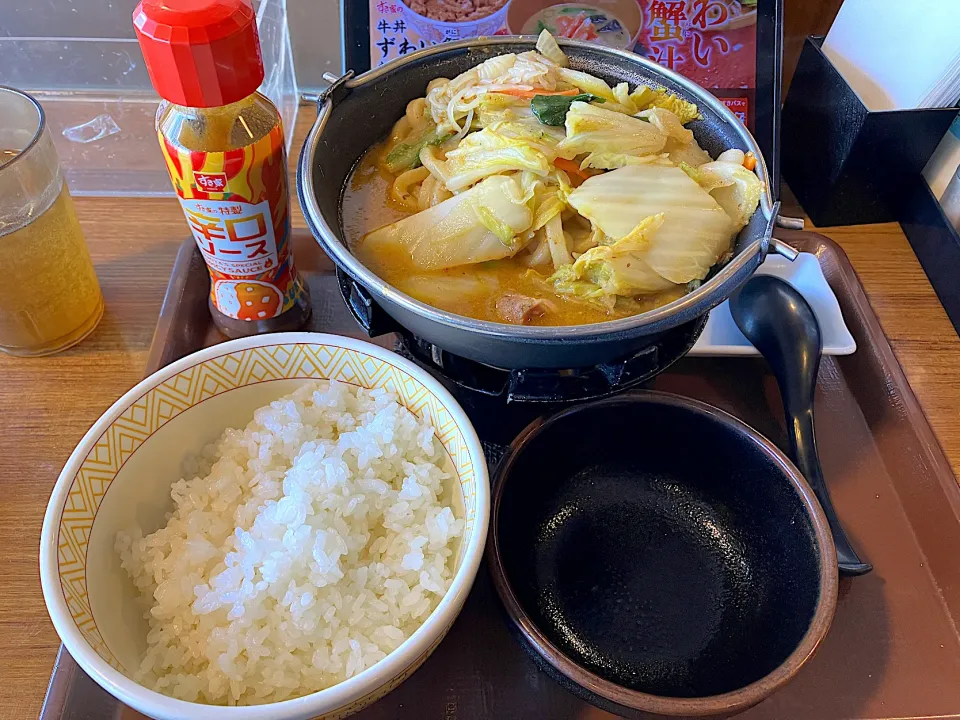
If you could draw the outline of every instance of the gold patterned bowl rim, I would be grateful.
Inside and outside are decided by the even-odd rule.
[[[275,720],[311,717],[352,707],[388,684],[431,650],[455,620],[472,585],[482,558],[489,519],[490,494],[487,468],[480,442],[466,414],[445,388],[426,371],[383,347],[346,337],[313,333],[284,333],[229,341],[197,352],[171,364],[143,380],[113,404],[86,433],[66,463],[51,494],[41,533],[40,565],[43,594],[52,622],[70,654],[95,681],[123,702],[152,717],[206,720]],[[178,700],[147,689],[126,676],[100,636],[86,597],[86,543],[102,499],[124,462],[161,427],[200,402],[233,389],[265,381],[299,379],[336,379],[368,387],[393,387],[406,407],[432,420],[439,439],[453,462],[464,496],[467,519],[460,565],[446,594],[427,620],[397,650],[357,675],[327,689],[298,698],[265,705],[234,707],[206,705]]]

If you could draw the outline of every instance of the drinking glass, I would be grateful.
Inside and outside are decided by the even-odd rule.
[[[103,300],[99,285],[68,189],[60,171],[58,159],[40,103],[25,93],[0,85],[0,350],[14,355],[31,356],[52,354],[78,343],[93,331],[103,314]]]

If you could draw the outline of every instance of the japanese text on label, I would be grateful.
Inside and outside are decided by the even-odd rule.
[[[192,233],[208,265],[216,271],[235,277],[254,276],[276,267],[278,258],[274,228],[268,201],[264,201],[257,204],[239,202],[181,199],[181,203]]]

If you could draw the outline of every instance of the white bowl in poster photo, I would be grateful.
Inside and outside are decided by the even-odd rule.
[[[509,6],[509,0],[491,14],[478,19],[458,21],[442,21],[431,18],[411,8],[419,5],[415,0],[400,0],[403,18],[418,34],[426,43],[435,44],[447,41],[460,40],[494,35],[504,27]],[[425,0],[424,4],[429,4],[430,0]]]

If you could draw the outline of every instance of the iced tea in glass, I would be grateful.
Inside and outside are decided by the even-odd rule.
[[[51,354],[65,349],[84,339],[97,325],[103,313],[103,301],[99,285],[68,189],[60,171],[58,159],[40,104],[31,96],[13,89],[0,86],[0,350],[14,355],[33,356]]]

